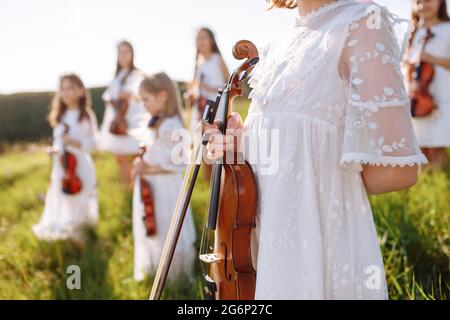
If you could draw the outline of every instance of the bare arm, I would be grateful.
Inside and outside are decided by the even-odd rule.
[[[409,188],[415,184],[416,184],[418,175],[418,165],[401,167],[399,166],[382,166],[364,165],[363,167],[362,176],[365,187],[368,194],[380,194],[403,190]]]
[[[448,70],[450,70],[450,59],[440,58],[434,56],[427,53],[423,53],[421,56],[421,60],[432,64],[440,66]]]

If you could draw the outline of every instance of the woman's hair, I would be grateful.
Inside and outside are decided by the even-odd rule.
[[[441,4],[438,11],[438,18],[442,21],[450,21],[450,17],[448,13],[447,8],[446,0],[441,0]],[[412,17],[413,29],[412,35],[410,39],[410,45],[411,45],[420,23],[420,17],[417,12],[416,13],[413,9],[412,13]]]
[[[162,121],[166,118],[177,116],[181,121],[180,102],[180,96],[178,90],[176,86],[170,77],[164,72],[159,72],[144,78],[140,85],[140,89],[146,92],[153,94],[157,94],[163,91],[167,93],[167,101],[165,107],[164,114],[160,115],[154,115],[158,116],[158,120],[155,126],[157,128]]]
[[[134,63],[134,49],[132,45],[129,41],[123,40],[118,44],[117,49],[118,52],[119,50],[119,48],[123,46],[127,46],[130,49],[132,56],[131,62],[129,67],[129,71],[130,73],[135,70],[137,69]],[[121,71],[121,67],[119,63],[119,58],[117,54],[117,60],[115,76],[116,75]]]
[[[297,0],[266,0],[269,5],[269,8],[267,9],[280,8],[285,8],[292,9],[297,7]]]
[[[59,89],[56,93],[53,99],[51,106],[51,110],[48,116],[48,120],[51,126],[54,127],[61,121],[62,117],[66,111],[68,106],[62,101],[60,92],[61,90],[63,81],[67,80],[71,82],[79,88],[82,89],[83,93],[80,98],[78,104],[80,112],[79,117],[80,122],[84,119],[89,120],[92,113],[93,115],[91,99],[89,92],[86,89],[82,81],[79,76],[73,73],[69,73],[61,76],[59,82]]]
[[[216,53],[220,55],[221,57],[221,53],[219,48],[214,34],[212,30],[208,28],[204,27],[203,27],[199,29],[197,33],[197,37],[201,32],[205,32],[208,36],[211,42],[211,47],[212,53]],[[200,54],[199,50],[197,48],[196,52],[195,63],[195,75],[197,72],[198,62]]]

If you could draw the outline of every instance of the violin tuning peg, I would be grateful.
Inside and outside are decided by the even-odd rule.
[[[239,81],[242,81],[246,79],[248,75],[248,71],[246,70],[242,72],[239,76]]]
[[[259,57],[255,57],[249,61],[249,65],[250,67],[255,65],[259,62],[260,58]]]

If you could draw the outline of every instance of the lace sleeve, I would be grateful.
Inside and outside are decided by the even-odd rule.
[[[400,66],[400,62],[403,52],[402,45],[407,34],[403,33],[402,37],[396,34],[397,24],[405,22],[385,12],[381,16],[379,27],[371,25],[371,15],[355,22],[350,25],[341,58],[340,67],[341,73],[349,84],[349,96],[346,113],[344,138],[341,161],[342,166],[347,163],[400,166],[427,163],[418,146],[415,134],[413,130],[410,109],[410,103],[405,88]]]

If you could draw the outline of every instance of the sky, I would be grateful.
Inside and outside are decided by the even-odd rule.
[[[88,87],[106,85],[111,79],[114,72],[116,57],[116,44],[123,39],[130,40],[134,44],[136,55],[136,66],[148,73],[164,70],[175,80],[188,80],[192,78],[195,49],[194,42],[196,30],[202,26],[210,27],[215,33],[221,50],[230,69],[234,68],[239,63],[231,56],[231,49],[235,42],[242,39],[252,40],[257,46],[263,45],[291,28],[295,20],[296,10],[283,10],[265,11],[265,0],[72,0],[7,0],[0,3],[0,94],[29,91],[54,90],[60,74],[69,71],[78,73]],[[410,0],[375,0],[379,4],[404,17],[410,17]]]

